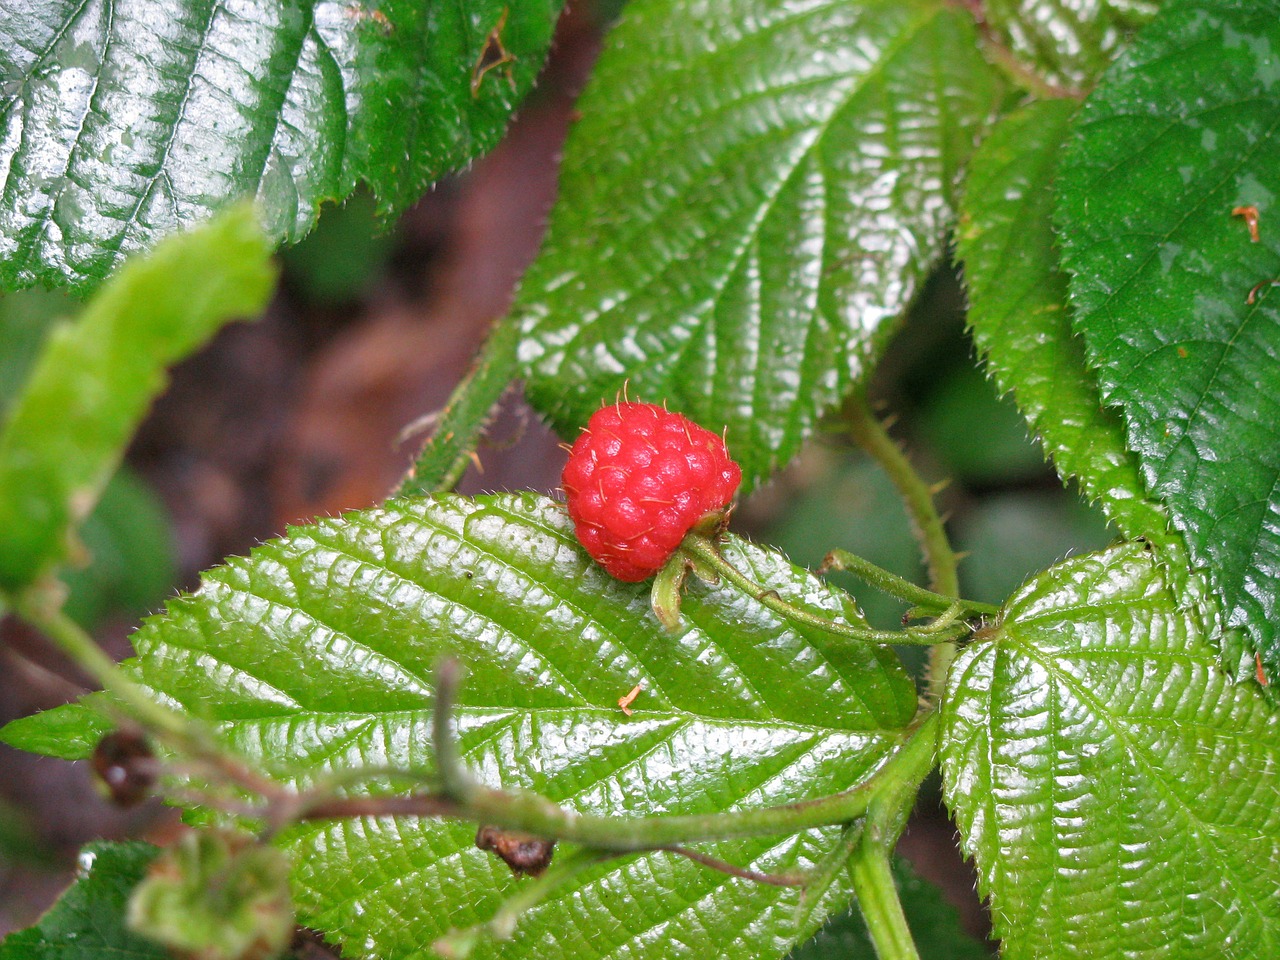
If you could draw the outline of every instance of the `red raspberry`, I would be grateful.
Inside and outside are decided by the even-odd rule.
[[[571,450],[561,478],[577,537],[591,556],[617,579],[634,583],[654,575],[672,555],[688,532],[707,514],[722,510],[730,503],[741,481],[741,468],[729,456],[721,438],[680,415],[648,403],[625,402],[606,406],[595,413]]]

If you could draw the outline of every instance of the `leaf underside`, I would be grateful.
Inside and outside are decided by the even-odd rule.
[[[0,9],[0,286],[25,286],[37,281],[86,287],[100,280],[125,256],[241,196],[257,198],[270,236],[295,242],[311,228],[321,202],[345,199],[361,180],[371,185],[388,214],[401,211],[443,173],[457,169],[495,143],[515,106],[530,87],[549,44],[559,0],[447,2],[306,0],[261,4],[228,4],[214,0],[15,0]]]
[[[833,407],[869,369],[928,271],[941,256],[952,219],[952,187],[1000,95],[1000,84],[978,52],[970,17],[947,4],[893,0],[811,2],[636,0],[615,32],[579,105],[582,116],[566,148],[561,191],[542,253],[523,281],[512,318],[524,327],[520,356],[534,404],[567,436],[628,381],[631,397],[669,404],[716,432],[724,428],[749,485],[792,456],[819,416]]]
[[[1058,214],[1077,330],[1082,335],[1107,403],[1117,408],[1126,426],[1128,447],[1137,453],[1148,494],[1164,504],[1175,527],[1184,533],[1191,561],[1206,572],[1226,611],[1227,626],[1242,628],[1271,676],[1280,676],[1280,448],[1280,300],[1265,285],[1247,302],[1254,285],[1280,277],[1280,4],[1275,0],[1186,0],[1168,5],[1085,105],[1060,168]],[[1243,206],[1257,209],[1260,241],[1252,243],[1246,220],[1232,211]]]
[[[1052,958],[1197,960],[1206,956],[1253,958],[1277,956],[1280,945],[1280,719],[1255,685],[1235,685],[1218,667],[1197,617],[1188,615],[1152,553],[1139,544],[1127,544],[1052,567],[1014,594],[992,634],[963,651],[951,669],[943,714],[943,770],[946,793],[992,909],[1008,960]]]
[[[615,582],[581,552],[562,507],[533,495],[411,500],[303,528],[205,575],[201,588],[135,633],[134,671],[145,684],[216,723],[234,746],[298,784],[363,765],[429,768],[433,667],[445,655],[460,657],[468,668],[457,717],[464,760],[488,785],[534,789],[577,810],[613,813],[703,812],[770,804],[846,789],[881,764],[916,709],[916,689],[889,649],[828,647],[822,635],[803,636],[730,588],[690,587],[680,632],[666,635],[648,609],[647,586]],[[475,825],[408,819],[358,819],[294,827],[286,843],[295,856],[295,893],[302,921],[343,944],[344,955],[392,960],[426,956],[428,945],[451,928],[483,921],[518,884],[501,863],[474,848]],[[812,929],[796,930],[791,919],[797,893],[732,879],[668,854],[653,854],[604,864],[526,917],[509,943],[483,948],[481,956],[527,956],[534,943],[540,957],[752,957],[781,953]],[[730,540],[727,555],[782,594],[838,616],[849,613],[835,594],[776,555]],[[809,866],[833,837],[820,833],[717,844],[716,855],[763,870],[785,871]],[[46,713],[66,737],[87,711]],[[616,701],[639,683],[641,690],[627,718]],[[848,888],[838,888],[819,914],[847,903]],[[41,734],[37,717],[22,728],[34,743]]]

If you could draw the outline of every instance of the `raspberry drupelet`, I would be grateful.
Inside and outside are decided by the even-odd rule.
[[[730,458],[721,438],[684,417],[648,403],[626,402],[604,406],[594,414],[571,449],[561,480],[577,537],[590,555],[618,580],[639,582],[659,572],[692,528],[707,515],[724,510],[732,500],[741,480],[741,467]]]

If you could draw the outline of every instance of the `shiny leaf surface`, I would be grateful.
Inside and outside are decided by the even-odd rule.
[[[974,340],[985,360],[987,371],[1002,391],[1010,391],[1063,478],[1076,478],[1085,497],[1097,501],[1119,531],[1130,538],[1158,536],[1168,526],[1158,506],[1147,499],[1135,456],[1126,449],[1123,423],[1117,413],[1104,407],[1067,314],[1067,277],[1056,269],[1057,252],[1052,227],[1052,189],[1059,156],[1078,105],[1068,101],[1037,102],[1001,119],[970,163],[957,238],[970,300],[969,321]]]
[[[321,201],[345,199],[360,181],[368,182],[390,214],[402,210],[442,174],[464,165],[495,142],[543,61],[560,3],[556,0],[448,2],[300,0],[277,3],[224,3],[211,0],[16,0],[0,7],[0,286],[28,285],[35,280],[86,286],[100,280],[126,255],[244,195],[258,198],[271,237],[297,240],[311,228]]]
[[[1227,612],[1227,624],[1245,629],[1272,676],[1280,676],[1280,307],[1279,291],[1256,285],[1280,275],[1280,1],[1182,0],[1167,7],[1086,104],[1061,165],[1058,210],[1074,308],[1073,320],[1100,380],[1104,401],[1120,410],[1148,492],[1166,505],[1174,525],[1184,533],[1192,562],[1205,569]],[[1232,210],[1256,207],[1259,240],[1252,242],[1247,221]]]
[[[77,880],[36,926],[10,934],[0,944],[0,960],[102,960],[108,956],[117,960],[170,960],[170,953],[162,947],[128,930],[125,925],[125,910],[131,892],[143,878],[159,849],[143,842],[117,843],[97,842],[89,845],[81,852]]]
[[[1251,958],[1277,956],[1280,945],[1280,718],[1255,685],[1236,685],[1217,667],[1214,650],[1149,550],[1137,543],[1062,563],[1031,581],[1009,600],[999,625],[963,651],[951,668],[943,714],[943,766],[946,794],[961,829],[966,851],[975,858],[1008,960],[1087,958],[1091,960],[1196,960],[1208,956]]]
[[[1053,83],[1087,87],[1109,64],[1137,28],[1149,21],[1159,7],[1159,0],[984,0],[982,7],[986,19],[1000,39],[1026,67]]]
[[[251,207],[242,204],[204,226],[172,238],[149,255],[134,260],[103,288],[76,320],[51,330],[21,395],[14,401],[0,437],[0,568],[0,587],[17,589],[31,582],[48,566],[65,558],[68,533],[88,515],[150,404],[167,383],[165,368],[190,354],[229,321],[261,312],[272,289],[275,275],[268,246]]]
[[[534,495],[411,500],[303,528],[205,575],[201,588],[135,634],[135,672],[145,684],[217,723],[237,748],[300,783],[363,765],[429,767],[433,670],[444,655],[460,657],[469,667],[457,716],[464,761],[491,786],[532,788],[578,810],[614,813],[704,812],[776,803],[845,789],[876,768],[916,709],[916,691],[891,650],[829,647],[823,634],[804,635],[782,625],[764,607],[726,587],[691,586],[683,606],[685,625],[674,637],[660,629],[648,606],[647,586],[615,582],[581,552],[562,507]],[[286,844],[296,855],[295,892],[301,920],[344,943],[344,956],[392,960],[425,956],[427,946],[452,927],[484,921],[519,884],[501,862],[474,848],[475,824],[370,818],[294,827]],[[482,956],[599,957],[751,957],[784,951],[799,936],[791,920],[797,892],[734,880],[667,853],[606,863],[527,916],[512,941]],[[773,554],[731,540],[728,555],[781,593],[837,615],[848,609],[818,581]],[[803,868],[833,839],[820,833],[717,845],[717,856],[773,872]],[[638,683],[642,689],[627,718],[616,702]],[[836,889],[822,915],[849,895]]]
[[[728,428],[728,443],[750,483],[791,457],[820,415],[839,401],[876,358],[926,273],[941,255],[950,224],[953,184],[999,95],[999,83],[977,49],[972,20],[957,8],[924,0],[855,2],[638,0],[628,6],[579,105],[582,116],[567,145],[560,196],[541,255],[525,278],[514,312],[526,332],[520,355],[534,403],[568,436],[629,379],[631,397],[669,404],[710,429]]]

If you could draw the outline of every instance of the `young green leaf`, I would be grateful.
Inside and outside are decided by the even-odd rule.
[[[43,350],[20,396],[13,403],[0,440],[0,588],[17,589],[30,583],[52,564],[64,559],[69,531],[89,514],[150,402],[165,387],[165,368],[195,350],[230,320],[262,311],[275,279],[268,244],[259,229],[253,209],[246,205],[234,208],[202,228],[172,238],[147,257],[132,261],[93,299],[76,321],[57,327],[46,337]]]
[[[369,184],[390,214],[402,210],[444,173],[460,168],[494,143],[543,62],[560,0],[442,2],[318,2],[253,4],[246,15],[211,0],[108,0],[94,5],[66,0],[20,0],[0,7],[0,130],[0,171],[0,286],[23,286],[38,280],[86,287],[104,278],[124,256],[244,195],[257,197],[271,237],[296,241],[311,228],[322,201],[345,199],[361,180]]]
[[[106,956],[131,960],[170,960],[171,955],[165,948],[127,929],[125,925],[125,909],[132,891],[145,875],[148,867],[159,851],[149,844],[100,842],[88,845],[81,853],[77,880],[36,926],[10,934],[0,944],[0,960],[102,960]]]
[[[442,656],[459,657],[469,669],[456,717],[466,765],[492,787],[533,789],[576,810],[615,814],[709,812],[766,805],[839,791],[859,782],[884,760],[916,709],[916,690],[890,649],[857,646],[832,649],[825,633],[796,630],[730,586],[689,585],[678,632],[667,633],[649,610],[648,585],[616,582],[582,552],[563,507],[533,495],[395,501],[388,506],[301,528],[205,575],[202,586],[136,632],[133,670],[141,681],[176,704],[218,723],[232,746],[301,785],[369,764],[430,769],[433,673]],[[303,921],[342,942],[347,957],[414,958],[446,931],[485,921],[518,883],[504,865],[474,847],[475,824],[385,818],[302,824],[286,836],[295,861],[295,898]],[[796,892],[735,880],[665,852],[604,863],[529,913],[499,955],[536,952],[543,958],[668,957],[676,943],[691,957],[746,958],[784,949],[812,931],[793,927]],[[849,615],[841,597],[776,555],[731,539],[725,549],[735,562],[784,596],[839,617]],[[715,855],[773,873],[802,869],[817,859],[834,833],[720,843]],[[835,889],[819,915],[847,902],[848,887]],[[625,716],[617,700],[638,684],[641,690]],[[76,718],[54,711],[65,736]],[[36,718],[24,724],[28,741],[40,736]]]
[[[921,281],[944,250],[955,180],[1000,96],[1000,83],[978,52],[972,19],[954,6],[928,0],[851,2],[636,0],[614,32],[579,107],[583,116],[566,148],[561,191],[544,248],[522,284],[514,313],[526,332],[520,350],[532,400],[567,435],[629,379],[632,397],[669,404],[710,429],[727,425],[729,444],[750,482],[792,457],[820,415],[832,408],[871,367]]]
[[[1081,334],[1107,403],[1119,409],[1150,495],[1165,503],[1174,525],[1184,533],[1191,560],[1206,571],[1222,600],[1229,626],[1244,627],[1272,677],[1280,675],[1280,453],[1276,430],[1280,414],[1280,299],[1268,284],[1280,274],[1280,0],[1181,0],[1168,5],[1086,103],[1064,156],[1058,182],[1064,262],[1071,275],[1074,326]]]
[[[1011,391],[1063,478],[1076,477],[1085,496],[1098,502],[1119,531],[1130,538],[1159,536],[1167,529],[1167,520],[1145,494],[1136,457],[1126,449],[1123,424],[1116,412],[1105,409],[1067,315],[1067,277],[1056,269],[1057,255],[1051,221],[1053,184],[1059,156],[1078,105],[1069,101],[1040,101],[1002,118],[971,160],[956,243],[963,262],[970,301],[969,320],[974,340],[985,359],[988,371],[1002,391]]]
[[[1000,624],[961,653],[950,672],[943,714],[942,762],[947,798],[959,822],[966,851],[975,857],[1008,960],[1079,957],[1094,960],[1199,960],[1204,957],[1258,958],[1280,956],[1280,718],[1255,685],[1234,685],[1216,664],[1214,650],[1149,549],[1133,543],[1062,563],[1026,584],[1007,604]]]
[[[1071,86],[1089,85],[1111,62],[1118,51],[1129,39],[1132,32],[1149,21],[1159,7],[1159,0],[998,0],[984,0],[982,8],[985,19],[998,39],[1029,69],[1048,81]]]

